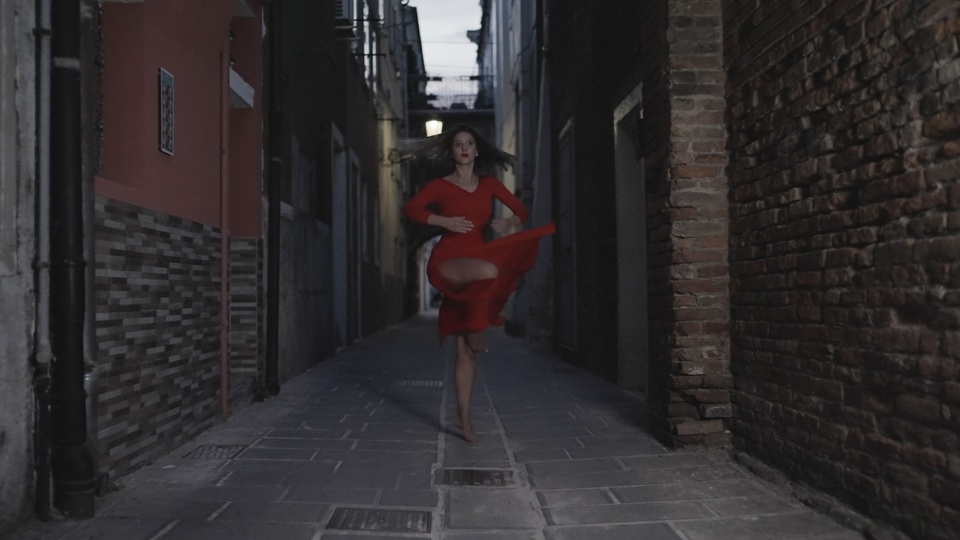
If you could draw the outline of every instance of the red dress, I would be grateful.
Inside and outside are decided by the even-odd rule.
[[[463,216],[474,225],[469,233],[456,233],[444,229],[441,238],[434,248],[427,265],[428,282],[444,294],[440,309],[438,332],[440,337],[480,331],[491,325],[501,325],[503,321],[500,313],[509,297],[518,286],[520,277],[534,265],[540,237],[555,233],[555,226],[552,222],[543,226],[514,233],[485,243],[483,235],[492,215],[494,197],[505,204],[523,223],[529,214],[526,208],[497,178],[486,176],[480,178],[476,189],[470,192],[447,180],[439,178],[430,181],[409,201],[405,209],[405,215],[412,220],[426,224],[430,215],[435,213],[448,217]],[[480,258],[493,263],[499,270],[497,278],[476,281],[456,290],[444,281],[439,272],[439,265],[450,258]],[[435,205],[438,211],[431,211],[430,205]]]

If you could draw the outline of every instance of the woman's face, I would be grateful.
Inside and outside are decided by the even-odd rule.
[[[454,135],[452,142],[452,153],[455,164],[464,165],[472,163],[477,158],[476,143],[474,138],[469,132],[460,132]]]

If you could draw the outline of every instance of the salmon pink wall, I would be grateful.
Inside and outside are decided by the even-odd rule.
[[[223,78],[227,75],[222,68],[221,58],[229,45],[229,31],[236,0],[147,0],[141,3],[104,3],[104,154],[101,174],[96,183],[96,193],[110,198],[214,226],[220,225],[220,122]],[[175,77],[174,156],[160,152],[158,141],[158,70],[162,67]]]
[[[250,6],[258,16],[254,18],[235,18],[232,29],[236,37],[231,44],[231,56],[235,61],[234,70],[249,84],[255,88],[253,108],[231,108],[230,119],[230,132],[231,140],[229,162],[230,190],[229,211],[230,233],[234,236],[262,236],[261,226],[263,152],[262,91],[262,65],[261,10],[259,2],[249,1]]]

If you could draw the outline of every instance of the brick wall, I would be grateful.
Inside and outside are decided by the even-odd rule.
[[[648,196],[651,364],[650,402],[657,436],[672,444],[721,444],[728,439],[724,418],[730,417],[730,390],[733,384],[729,366],[729,303],[727,258],[728,216],[723,92],[725,79],[722,58],[720,3],[677,0],[648,6],[651,12],[642,31],[645,53],[644,75]]]
[[[219,367],[220,232],[214,228],[100,197],[95,202],[96,224],[95,283],[97,358],[96,414],[98,431],[99,468],[118,477],[162,456],[210,427],[218,415]]]
[[[960,224],[960,9],[956,1],[880,0],[765,2],[731,0],[723,2],[730,127],[732,358],[737,383],[734,429],[736,447],[839,497],[864,512],[889,521],[916,538],[955,538],[960,528]]]
[[[687,0],[649,2],[552,2],[550,60],[554,128],[558,130],[573,118],[575,134],[575,184],[577,275],[577,362],[612,379],[617,376],[617,334],[631,329],[617,327],[617,262],[613,125],[613,110],[641,81],[643,85],[645,179],[647,183],[650,365],[649,403],[654,415],[657,435],[670,444],[719,443],[727,439],[724,417],[730,416],[729,322],[727,251],[728,223],[725,144],[721,12],[719,3]]]

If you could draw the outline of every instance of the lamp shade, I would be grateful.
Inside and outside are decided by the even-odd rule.
[[[438,119],[430,119],[425,122],[425,126],[426,134],[429,137],[437,135],[441,133],[443,128],[443,122]]]

